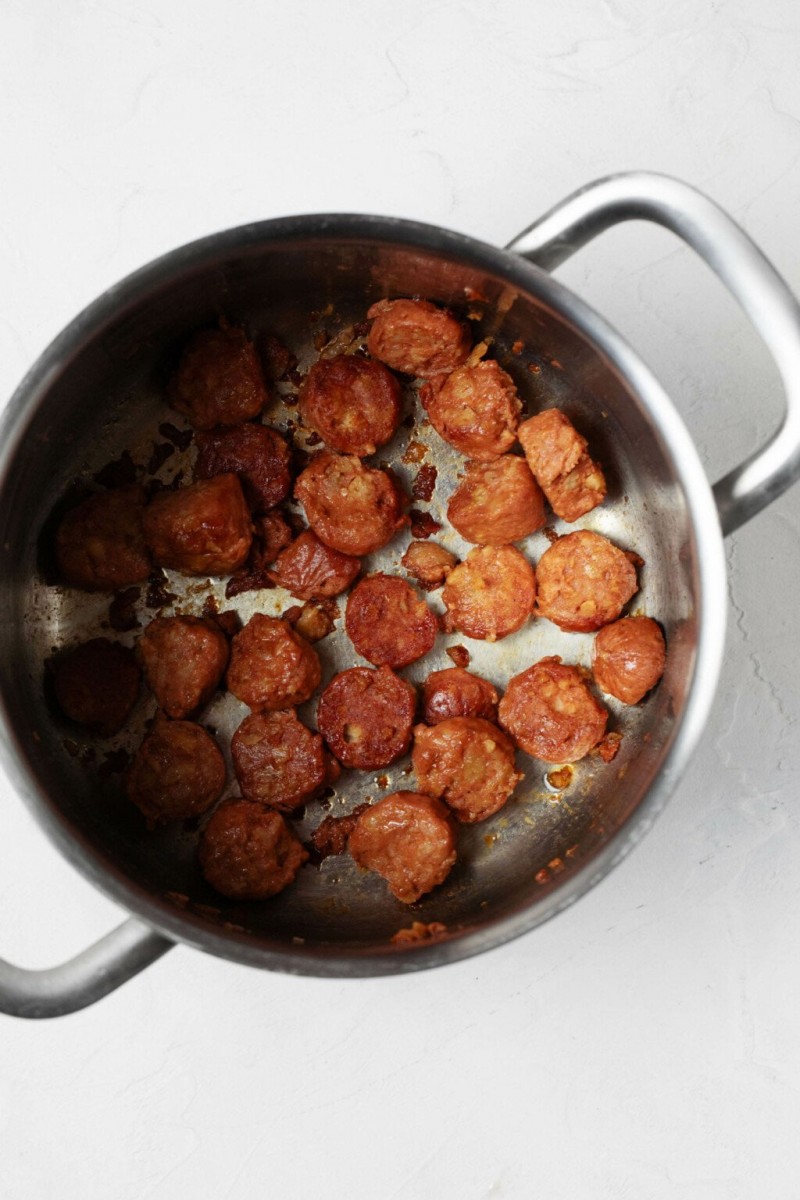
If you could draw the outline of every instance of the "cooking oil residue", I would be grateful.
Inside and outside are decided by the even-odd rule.
[[[545,774],[544,781],[547,787],[554,792],[560,792],[569,787],[572,782],[574,775],[574,767],[568,764],[559,768],[553,770]]]

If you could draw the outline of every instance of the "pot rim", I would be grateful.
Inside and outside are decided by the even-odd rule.
[[[513,253],[460,233],[403,218],[355,214],[306,214],[251,223],[200,238],[162,255],[115,283],[85,308],[50,343],[20,383],[0,416],[0,482],[6,477],[35,406],[83,343],[146,297],[152,288],[181,273],[207,266],[221,256],[274,241],[320,239],[393,242],[483,267],[547,304],[577,328],[639,400],[667,450],[686,500],[694,535],[697,578],[698,633],[694,669],[682,710],[677,717],[672,742],[658,776],[633,812],[603,847],[592,854],[582,869],[534,903],[472,931],[402,949],[389,945],[361,949],[319,946],[272,949],[248,933],[214,931],[206,920],[156,897],[99,856],[87,838],[71,824],[28,771],[24,752],[10,733],[5,700],[0,692],[0,760],[9,778],[42,829],[68,861],[101,892],[166,937],[239,963],[296,974],[337,977],[396,974],[458,961],[513,940],[561,912],[599,883],[643,837],[664,807],[698,743],[710,712],[723,657],[727,595],[723,541],[712,491],[691,436],[664,389],[624,338],[586,303],[544,271]]]

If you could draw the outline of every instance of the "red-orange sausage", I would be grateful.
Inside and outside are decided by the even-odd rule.
[[[254,713],[247,717],[234,733],[230,744],[235,773],[245,799],[266,804],[283,812],[294,810],[324,784],[328,777],[328,764],[321,736],[308,729],[298,718],[293,709],[263,713]]]
[[[442,595],[447,612],[445,623],[447,630],[458,630],[470,637],[491,641],[505,637],[519,629],[530,618],[536,595],[536,579],[533,569],[521,553],[511,546],[477,547],[448,576]]]
[[[368,338],[368,349],[373,357],[402,373],[427,378],[451,372],[466,360],[471,350],[471,336],[468,327],[447,310],[436,306],[427,301],[403,299],[391,300],[384,299],[372,305],[367,314],[373,323]]]
[[[233,799],[220,806],[213,814],[202,836],[199,848],[199,860],[205,878],[220,893],[234,900],[263,900],[279,893],[294,880],[300,868],[308,860],[308,854],[283,817],[273,809],[241,799]]]
[[[326,545],[311,531],[305,531],[279,553],[275,568],[271,575],[274,581],[300,599],[308,600],[314,597],[332,597],[346,590],[358,575],[361,565],[359,558],[339,552]]]
[[[319,435],[328,447],[336,451],[361,457],[375,453],[376,449],[390,440],[399,425],[402,413],[402,394],[398,381],[382,363],[354,355],[343,354],[332,358],[321,359],[311,367],[300,390],[300,413],[305,424]]]
[[[147,578],[152,568],[143,530],[143,518],[146,496],[140,484],[127,487],[100,492],[91,496],[65,514],[58,527],[55,540],[56,559],[60,575],[66,583],[87,590],[116,590],[141,582]]]
[[[144,667],[146,680],[160,707],[170,718],[184,718],[205,705],[210,699],[223,676],[229,657],[228,642],[221,629],[210,621],[191,616],[158,617],[148,624],[138,641],[138,651]]]
[[[262,424],[247,423],[236,427],[199,432],[194,436],[199,450],[194,470],[195,481],[230,472],[237,475],[250,508],[255,513],[264,513],[278,504],[288,495],[292,485],[291,452],[286,440],[277,431]]]
[[[447,511],[450,522],[466,540],[481,545],[503,545],[523,539],[544,526],[546,518],[543,495],[524,459],[513,454],[505,454],[490,463],[467,462],[464,476],[450,500]]]
[[[172,721],[158,713],[154,725],[141,744],[133,760],[126,779],[127,796],[142,812],[150,826],[186,819],[206,811],[221,796],[226,780],[226,770],[223,755],[213,738],[199,725],[189,721]]]
[[[169,384],[168,393],[171,406],[185,416],[196,429],[208,430],[218,425],[238,425],[259,415],[269,399],[258,357],[254,347],[241,329],[223,323],[221,328],[197,332],[190,340],[184,350],[178,367]]]
[[[432,726],[419,725],[415,728],[412,762],[420,791],[445,801],[461,823],[472,823],[486,819],[503,807],[522,777],[515,769],[515,748],[509,738],[493,724],[481,718],[453,717]]]
[[[247,558],[252,539],[251,517],[238,479],[235,474],[222,474],[177,490],[158,492],[144,513],[144,535],[157,564],[191,575],[223,575],[231,573],[243,564]]]
[[[594,646],[593,673],[599,688],[628,704],[636,704],[659,682],[665,668],[665,642],[660,626],[651,618],[640,616],[623,618],[604,627],[598,632]]]
[[[386,880],[393,895],[403,903],[412,903],[444,881],[456,860],[456,846],[452,822],[445,807],[431,797],[412,792],[396,792],[360,814],[348,841],[349,851],[358,865],[379,874]]]
[[[441,386],[429,386],[423,389],[421,396],[432,424],[442,438],[468,457],[483,462],[492,461],[508,451],[514,445],[522,405],[511,377],[494,360],[483,360],[474,365],[464,365],[451,373]]]
[[[538,596],[537,612],[566,631],[586,632],[595,630],[616,619],[637,589],[636,571],[627,555],[602,535],[588,530],[580,530],[559,538],[540,558],[536,571]]]
[[[424,720],[429,726],[454,717],[476,717],[494,721],[497,716],[498,694],[493,685],[483,678],[460,667],[453,667],[433,672],[425,682],[423,688]]]
[[[255,711],[269,711],[293,707],[307,700],[319,685],[321,674],[320,660],[312,646],[285,620],[256,613],[233,639],[227,679],[229,691]]]
[[[407,582],[397,577],[378,573],[366,577],[352,591],[347,601],[345,625],[349,637],[360,654],[374,664],[400,668],[418,659],[431,650],[435,641],[438,625],[435,615]]]
[[[336,758],[345,766],[363,770],[370,770],[387,766],[406,752],[410,743],[416,702],[416,692],[408,682],[398,676],[388,667],[383,666],[375,670],[364,667],[351,668],[335,676],[324,690],[319,701],[317,719],[319,730]]]
[[[405,497],[393,475],[381,469],[366,467],[358,457],[323,453],[316,456],[298,478],[295,487],[295,497],[303,505],[310,527],[326,545],[345,554],[360,556],[376,551],[388,543],[397,531],[409,522],[404,515]]]
[[[499,707],[499,721],[524,751],[545,762],[568,763],[580,760],[601,741],[606,728],[607,712],[592,694],[578,668],[561,663],[559,657],[547,657],[511,679]]]

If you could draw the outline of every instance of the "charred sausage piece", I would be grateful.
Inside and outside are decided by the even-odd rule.
[[[179,365],[169,384],[168,393],[172,407],[186,417],[195,430],[209,430],[218,425],[239,425],[259,415],[269,398],[256,350],[242,329],[224,324],[220,328],[202,331],[193,336],[183,351]]]
[[[586,530],[580,530],[559,538],[542,556],[537,566],[538,612],[566,631],[586,632],[595,630],[615,620],[637,589],[636,571],[627,555],[602,535]]]
[[[390,300],[383,299],[370,307],[367,316],[373,323],[368,336],[368,349],[372,356],[401,373],[427,378],[451,372],[465,362],[470,353],[472,341],[469,329],[450,312],[427,301],[406,299]]]
[[[420,790],[446,802],[461,823],[473,823],[486,819],[503,807],[522,777],[515,769],[515,747],[509,738],[492,723],[481,718],[452,717],[433,726],[419,725],[415,728],[412,763]]]
[[[600,504],[606,495],[606,482],[602,471],[588,453],[586,439],[578,433],[568,418],[559,409],[547,409],[520,424],[518,434],[531,470],[542,488],[555,514],[566,522],[573,522]]]
[[[360,457],[371,454],[391,439],[399,424],[402,413],[402,396],[399,382],[381,362],[343,354],[332,358],[321,359],[311,367],[300,390],[299,400],[301,417],[306,425],[317,433],[330,449]]]
[[[521,553],[511,546],[477,547],[449,575],[442,594],[446,610],[445,625],[448,631],[458,630],[469,637],[493,642],[518,630],[530,618],[536,596],[536,579],[533,569]]]
[[[285,620],[256,613],[233,639],[227,681],[229,691],[254,711],[269,711],[293,707],[307,700],[318,686],[321,678],[321,664],[316,651]]]
[[[498,693],[490,682],[462,668],[454,667],[434,672],[425,681],[423,691],[424,717],[426,724],[432,726],[454,717],[472,717],[495,721],[497,717]]]
[[[330,597],[338,595],[349,587],[359,573],[361,564],[358,558],[335,550],[326,545],[311,531],[304,531],[279,554],[275,568],[271,575],[274,581],[300,599],[308,600],[314,597]]]
[[[293,539],[293,533],[287,522],[279,512],[271,512],[256,519],[254,523],[254,543],[251,556],[257,558],[253,565],[259,568],[265,568],[275,561],[282,550],[286,548]]]
[[[300,868],[308,860],[308,854],[282,815],[273,809],[241,799],[233,799],[223,804],[214,812],[203,833],[199,847],[199,860],[203,875],[215,890],[233,900],[263,900],[275,895],[293,882]]]
[[[247,502],[254,513],[263,513],[280,503],[289,494],[292,482],[290,449],[285,439],[276,431],[261,424],[248,423],[237,427],[200,432],[196,436],[198,455],[194,470],[195,480],[207,479],[229,472],[238,475]]]
[[[348,848],[355,862],[362,868],[373,871],[385,879],[392,894],[403,903],[413,903],[444,881],[456,860],[456,846],[453,824],[447,809],[435,799],[419,793],[405,791],[392,794],[361,813],[348,840]]]
[[[143,518],[146,496],[140,484],[102,492],[91,496],[65,514],[56,532],[55,549],[59,573],[67,584],[87,590],[117,590],[144,581],[151,572],[151,564],[143,531]]]
[[[557,656],[543,659],[510,680],[499,706],[499,721],[523,751],[546,762],[570,763],[581,759],[602,740],[606,727],[607,712],[592,694],[579,670],[575,667],[561,663]]]
[[[190,616],[157,617],[147,626],[139,640],[138,649],[147,682],[162,710],[171,718],[182,719],[207,704],[217,687],[227,667],[229,655],[228,641],[219,626],[208,620]]]
[[[320,731],[333,754],[344,766],[364,770],[371,770],[387,766],[405,753],[409,747],[416,704],[416,692],[408,682],[396,675],[389,667],[383,666],[376,670],[364,667],[351,668],[335,676],[324,690],[319,700],[317,722]]]
[[[295,809],[324,784],[328,777],[326,756],[321,736],[306,728],[292,709],[265,713],[253,713],[244,720],[232,737],[231,750],[235,772],[245,799],[265,804],[285,813]]]
[[[135,706],[140,686],[140,672],[134,653],[118,643],[102,638],[95,638],[58,655],[52,665],[54,693],[59,707],[67,718],[104,736],[112,735],[121,729]]]
[[[213,738],[199,725],[189,721],[171,721],[159,713],[151,730],[140,745],[127,775],[126,786],[128,797],[141,811],[150,827],[192,817],[205,811],[218,800],[225,786],[226,770],[223,755]]]
[[[456,556],[439,544],[420,541],[412,541],[402,558],[401,563],[408,573],[413,576],[423,590],[435,590],[443,586],[450,573],[458,562]]]
[[[450,500],[447,511],[450,522],[467,541],[482,545],[503,545],[523,539],[544,526],[546,518],[543,494],[524,459],[515,455],[506,454],[489,463],[468,462],[462,480]]]
[[[252,528],[249,510],[236,475],[227,473],[172,491],[160,491],[150,503],[144,515],[145,536],[155,561],[160,566],[199,576],[229,574],[246,562],[252,539]]]
[[[321,541],[335,550],[354,556],[366,555],[386,545],[398,530],[409,522],[403,512],[406,499],[394,476],[388,471],[366,467],[358,457],[322,453],[314,458],[298,478],[295,487],[295,497],[303,506],[310,525]]]
[[[665,667],[665,641],[659,625],[651,618],[641,616],[623,618],[604,627],[598,632],[594,646],[593,672],[596,683],[605,692],[630,705],[638,703],[660,680]]]
[[[378,573],[365,578],[354,588],[347,601],[345,624],[346,630],[357,651],[375,665],[387,665],[394,668],[406,666],[430,651],[434,644],[438,627],[436,616],[408,583],[400,578]]]
[[[490,462],[510,450],[516,439],[521,403],[512,379],[494,360],[483,360],[474,365],[464,365],[449,375],[441,388],[426,389],[423,398],[431,423],[442,438],[468,457],[483,462]]]

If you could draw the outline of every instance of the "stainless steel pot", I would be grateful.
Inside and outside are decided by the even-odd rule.
[[[31,1017],[65,1013],[93,1003],[180,941],[246,964],[298,973],[353,976],[407,971],[457,960],[517,937],[571,904],[627,854],[664,806],[700,736],[713,699],[723,648],[726,589],[722,539],[788,487],[800,474],[800,310],[784,283],[740,228],[703,195],[667,177],[639,173],[602,179],[567,199],[502,250],[438,228],[392,219],[356,216],[304,216],[249,225],[182,247],[129,277],[90,305],[47,349],[7,405],[0,432],[0,577],[2,754],[5,768],[35,817],[68,860],[133,916],[90,949],[56,969],[31,973],[0,962],[0,1011]],[[89,474],[129,445],[142,449],[163,416],[164,363],[177,339],[220,313],[276,333],[310,359],[315,328],[362,319],[370,301],[393,294],[416,294],[463,307],[466,297],[483,297],[477,324],[534,408],[555,401],[575,416],[610,475],[610,500],[583,523],[638,551],[646,561],[640,605],[664,622],[670,647],[666,677],[649,702],[634,710],[613,709],[624,740],[615,763],[583,762],[567,792],[548,791],[541,764],[531,763],[519,796],[488,825],[463,830],[463,857],[450,880],[410,912],[388,897],[382,882],[335,858],[265,905],[235,905],[211,894],[196,869],[193,833],[180,828],[147,835],[111,783],[64,750],[65,733],[42,694],[42,662],[51,647],[97,628],[109,600],[61,591],[43,583],[36,554],[53,505],[76,475]],[[546,273],[611,225],[636,217],[661,223],[687,241],[724,281],[772,350],[785,384],[787,413],[768,444],[710,488],[681,419],[652,375],[618,333]],[[547,652],[586,662],[590,640],[536,623],[493,648],[471,643],[475,667],[499,682]],[[447,931],[439,940],[398,946],[390,936],[412,920],[443,922]],[[352,778],[332,803],[342,812],[386,781]],[[228,731],[242,718],[232,697],[221,697],[207,720]],[[328,675],[354,653],[336,634],[322,645]],[[432,443],[445,496],[455,473],[455,457]],[[242,609],[281,603],[269,592],[249,599]],[[378,565],[395,563],[402,550],[392,546]],[[390,774],[389,787],[402,783],[403,762]],[[384,456],[401,458],[400,442]]]

